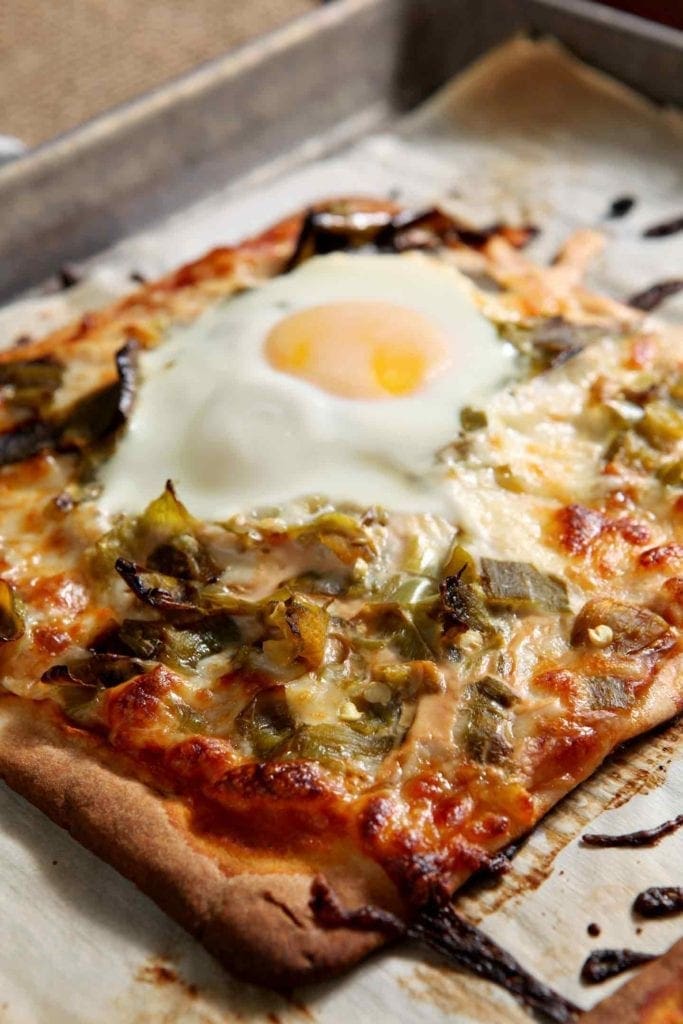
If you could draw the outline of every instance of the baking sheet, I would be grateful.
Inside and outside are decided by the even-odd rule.
[[[322,161],[266,169],[250,180],[227,186],[91,261],[86,282],[62,294],[28,297],[0,313],[0,340],[7,345],[20,333],[44,330],[130,287],[130,270],[154,276],[218,243],[234,241],[313,199],[335,194],[392,192],[409,204],[444,199],[480,225],[499,219],[532,221],[543,229],[535,248],[539,257],[550,257],[571,228],[588,225],[604,227],[610,243],[593,276],[596,284],[620,298],[660,280],[683,274],[683,235],[644,241],[641,230],[680,213],[683,202],[683,118],[656,108],[570,58],[553,43],[517,39],[489,55],[404,121]],[[406,950],[377,956],[344,980],[298,993],[287,1000],[235,982],[196,944],[132,886],[4,787],[0,792],[2,880],[0,884],[0,1023],[142,1024],[180,1020],[198,1024],[237,1021],[338,1024],[349,1020],[488,1023],[529,1020],[504,993]],[[619,982],[588,989],[577,982],[584,955],[597,945],[664,951],[681,933],[680,918],[638,925],[628,910],[635,894],[649,885],[680,883],[675,868],[683,863],[683,834],[672,835],[650,850],[591,850],[579,847],[578,836],[587,827],[618,831],[658,824],[683,806],[682,726],[678,724],[632,746],[554,810],[514,862],[514,869],[496,888],[464,894],[457,905],[541,977],[587,1008]],[[604,221],[609,203],[620,194],[638,199],[632,214],[620,221]],[[683,321],[683,300],[678,297],[662,308],[662,316]],[[597,941],[585,933],[589,921],[603,928]]]

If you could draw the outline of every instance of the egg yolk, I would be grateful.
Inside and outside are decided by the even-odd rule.
[[[280,320],[270,331],[265,342],[266,358],[275,369],[306,380],[323,390],[341,397],[360,399],[396,398],[410,395],[424,388],[428,382],[451,363],[451,353],[447,338],[439,328],[419,312],[393,303],[366,301],[355,301],[325,304],[300,310]]]

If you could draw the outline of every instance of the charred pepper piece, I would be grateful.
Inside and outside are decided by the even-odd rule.
[[[481,558],[482,584],[490,607],[519,612],[564,612],[569,610],[566,584],[562,579],[554,575],[540,572],[531,563]]]
[[[512,729],[513,718],[512,709],[517,699],[515,695],[505,683],[492,676],[486,676],[468,687],[465,711],[465,719],[461,735],[467,756],[472,760],[482,764],[497,764],[505,760],[512,751],[513,734]]]

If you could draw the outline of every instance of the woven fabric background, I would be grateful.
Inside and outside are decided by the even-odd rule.
[[[32,145],[52,137],[111,106],[116,105],[312,8],[316,0],[0,0],[0,133],[15,135]]]
[[[30,145],[49,139],[106,109],[132,97],[314,7],[320,0],[0,0],[0,134],[16,135]],[[601,0],[605,3],[683,28],[683,0]]]

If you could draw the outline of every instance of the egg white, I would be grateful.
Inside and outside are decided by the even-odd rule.
[[[333,255],[315,257],[292,272],[219,304],[187,326],[172,328],[163,344],[141,356],[142,385],[125,435],[101,473],[101,505],[107,512],[137,512],[163,489],[166,478],[173,480],[191,511],[202,518],[218,520],[240,511],[277,506],[307,495],[323,495],[334,502],[381,506],[390,510],[447,513],[448,497],[435,464],[435,452],[458,434],[460,408],[483,401],[509,380],[515,356],[511,347],[500,341],[492,324],[476,309],[473,286],[456,269],[430,255],[412,254]],[[427,317],[443,332],[452,348],[452,364],[421,390],[400,398],[372,400],[336,396],[305,380],[274,369],[264,356],[264,342],[272,325],[297,310],[324,303],[370,299],[412,308]]]

